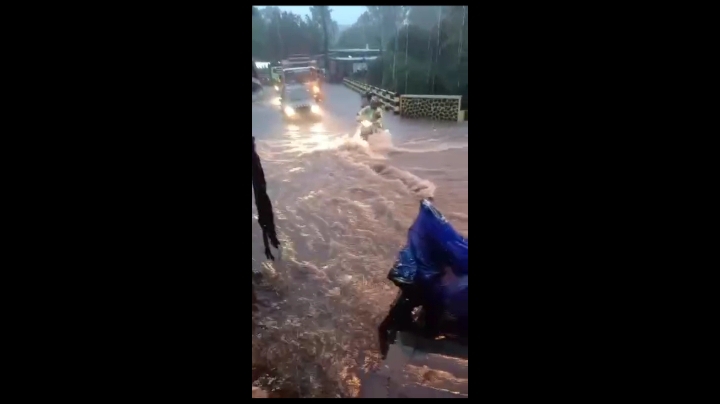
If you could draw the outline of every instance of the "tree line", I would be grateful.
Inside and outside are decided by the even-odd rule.
[[[374,62],[369,64],[367,73],[364,78],[369,84],[402,93],[413,94],[434,94],[463,95],[463,103],[467,105],[468,79],[468,6],[368,6],[368,10],[359,17],[356,23],[341,34],[334,46],[341,48],[364,48],[366,44],[371,48],[380,48],[383,54]]]
[[[306,54],[313,55],[325,53],[330,44],[336,39],[338,32],[338,24],[331,17],[332,10],[327,6],[310,6],[311,15],[303,17],[291,12],[281,11],[278,7],[270,6],[259,9],[253,5],[252,36],[252,54],[253,58],[274,63],[294,54]]]
[[[310,6],[311,15],[304,18],[290,12],[285,12],[276,7],[253,8],[253,54],[255,58],[271,61],[280,60],[292,54],[324,54],[328,48],[366,48],[381,49],[381,57],[368,64],[368,70],[357,74],[355,78],[365,81],[369,84],[406,94],[436,94],[463,95],[463,104],[467,105],[468,81],[468,6],[369,6],[353,25],[339,35],[337,23],[331,18],[332,10],[327,6]]]

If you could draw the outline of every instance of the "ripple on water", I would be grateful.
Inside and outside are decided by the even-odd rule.
[[[276,140],[258,142],[258,149],[264,161],[269,193],[274,205],[279,236],[283,244],[282,261],[265,262],[259,226],[253,222],[253,394],[288,397],[352,397],[358,394],[363,375],[377,368],[380,361],[376,343],[376,328],[395,296],[396,290],[386,277],[400,247],[404,244],[407,230],[418,212],[418,200],[431,195],[456,227],[467,235],[467,147],[448,148],[443,142],[413,139],[413,144],[394,147],[391,136],[371,138],[369,144],[356,136],[296,131],[292,135]]]

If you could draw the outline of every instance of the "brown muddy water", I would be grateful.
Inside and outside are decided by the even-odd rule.
[[[459,231],[468,236],[468,123],[431,123],[402,120],[387,113],[385,123],[388,133],[372,136],[367,143],[356,135],[355,114],[359,108],[359,95],[341,86],[327,86],[323,122],[311,124],[295,124],[282,121],[278,107],[268,98],[253,104],[253,131],[264,166],[282,249],[276,262],[266,261],[253,199],[252,218],[253,237],[252,372],[253,397],[357,397],[365,377],[379,368],[380,360],[376,331],[398,291],[386,278],[424,197],[433,197],[436,205]]]

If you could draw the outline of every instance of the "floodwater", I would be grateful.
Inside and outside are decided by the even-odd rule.
[[[274,262],[266,261],[253,198],[253,245],[252,258],[253,286],[252,337],[253,396],[288,397],[357,397],[365,377],[379,367],[380,359],[377,338],[377,329],[398,291],[386,277],[417,213],[421,198],[433,197],[435,204],[459,232],[468,235],[468,123],[432,123],[402,120],[388,112],[385,116],[385,125],[389,132],[372,136],[367,143],[356,135],[355,115],[359,107],[361,96],[340,85],[327,85],[322,122],[311,124],[295,124],[284,122],[271,94],[253,104],[253,132],[266,174],[269,195],[273,203],[279,237],[283,245]]]

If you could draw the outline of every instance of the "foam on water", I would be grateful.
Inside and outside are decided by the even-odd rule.
[[[373,135],[366,142],[357,133],[334,133],[319,125],[291,127],[280,137],[268,140],[258,140],[257,147],[264,162],[269,194],[274,205],[279,236],[283,245],[281,259],[272,263],[265,260],[253,201],[253,255],[254,291],[257,295],[253,313],[253,383],[271,396],[328,397],[352,397],[358,394],[362,375],[376,368],[380,362],[376,330],[398,290],[385,279],[406,237],[407,230],[417,213],[421,198],[450,196],[450,201],[466,199],[466,152],[462,147],[447,148],[448,141],[406,143],[396,146],[389,130]],[[467,210],[463,206],[440,203],[450,216],[460,218],[458,230],[467,232]],[[436,181],[441,184],[443,191],[438,196]]]
[[[359,170],[365,170],[369,169],[376,174],[388,180],[397,181],[414,194],[420,199],[424,198],[433,197],[436,187],[432,182],[418,177],[410,172],[393,166],[387,162],[389,156],[399,152],[418,153],[425,153],[433,151],[426,149],[415,150],[395,147],[392,141],[392,135],[388,130],[370,136],[367,141],[361,137],[358,130],[353,134],[332,135],[323,133],[303,132],[298,130],[288,135],[288,140],[276,142],[266,142],[267,160],[273,162],[281,162],[290,155],[295,156],[294,162],[304,159],[308,159],[305,165],[312,164],[320,160],[335,157],[345,160],[342,163],[354,166]],[[293,171],[304,171],[308,168],[299,166],[291,169]],[[435,151],[449,150],[446,148],[439,148]]]

